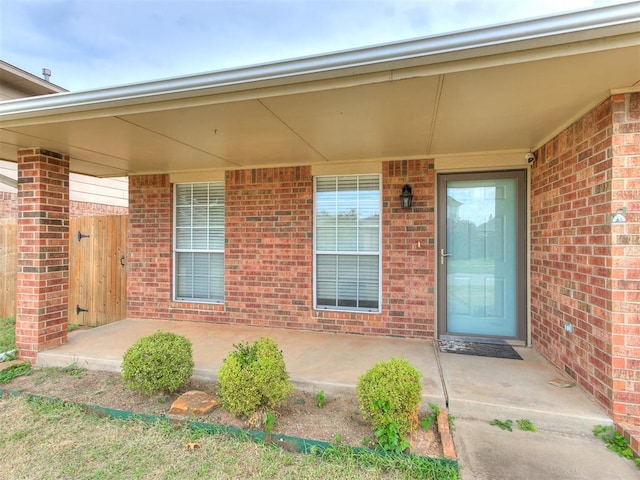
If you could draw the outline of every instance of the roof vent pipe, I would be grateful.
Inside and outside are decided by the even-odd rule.
[[[51,70],[47,68],[43,68],[42,70],[42,74],[45,81],[49,82],[50,80],[49,81],[51,74]]]

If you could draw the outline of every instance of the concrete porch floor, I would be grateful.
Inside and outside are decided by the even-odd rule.
[[[337,393],[354,391],[358,378],[377,362],[394,357],[405,357],[423,373],[423,409],[430,402],[449,407],[449,413],[456,418],[454,438],[463,470],[463,479],[538,478],[636,478],[638,474],[632,462],[619,458],[591,436],[592,427],[598,424],[610,425],[612,421],[577,388],[560,388],[550,385],[548,381],[563,376],[533,349],[515,347],[524,361],[439,353],[432,341],[323,333],[243,326],[171,321],[127,319],[97,328],[70,332],[68,344],[39,353],[36,364],[42,366],[66,366],[74,362],[80,367],[95,370],[120,371],[122,358],[128,347],[141,337],[162,330],[184,335],[192,341],[195,366],[194,376],[200,379],[215,379],[217,370],[235,343],[245,340],[250,342],[264,336],[272,337],[282,350],[291,379],[298,387],[314,392]],[[527,418],[541,430],[527,437],[528,432],[504,432],[488,424],[495,418],[502,420]],[[528,453],[534,438],[551,461],[548,471],[540,465],[541,457],[531,458]],[[603,476],[597,462],[606,462],[614,476]],[[560,475],[554,463],[566,470],[572,459],[575,463],[568,476]],[[512,476],[528,464],[536,471],[525,475]],[[518,442],[526,447],[527,452],[516,456]],[[581,442],[579,454],[575,451],[577,438]],[[582,472],[592,464],[591,476]],[[503,452],[492,455],[487,453],[495,448]]]

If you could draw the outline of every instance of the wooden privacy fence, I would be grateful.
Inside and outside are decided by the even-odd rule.
[[[16,310],[16,283],[17,261],[17,227],[16,220],[12,219],[0,219],[0,318],[14,317]]]
[[[83,217],[70,219],[69,302],[68,323],[92,326],[104,325],[126,317],[126,246],[128,219],[126,215]],[[0,278],[0,316],[15,316],[16,304],[17,241],[15,220],[3,220],[0,224],[0,260],[2,267]]]

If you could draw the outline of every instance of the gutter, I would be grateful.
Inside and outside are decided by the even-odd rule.
[[[420,65],[499,54],[509,51],[519,51],[565,44],[566,40],[563,35],[580,33],[579,40],[597,40],[616,35],[637,33],[640,29],[640,1],[624,4],[507,24],[426,37],[417,39],[251,66],[100,89],[20,99],[0,103],[0,119],[9,120],[61,113],[71,110],[90,110],[107,107],[115,103],[139,104],[171,99],[176,96],[217,94],[222,87],[232,87],[236,90],[247,90],[260,87],[260,82],[273,81],[275,85],[380,72]],[[516,48],[504,46],[518,42],[529,42]]]
[[[17,189],[17,180],[14,179],[2,174],[0,174],[0,184],[2,184],[6,185],[15,189]]]

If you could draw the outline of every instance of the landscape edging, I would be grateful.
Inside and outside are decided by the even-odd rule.
[[[10,389],[0,388],[0,397],[6,395],[63,403],[76,406],[87,412],[119,419],[138,419],[148,423],[169,422],[176,425],[185,425],[194,430],[202,430],[212,433],[225,433],[241,439],[249,438],[258,443],[265,443],[278,445],[288,451],[316,455],[336,445],[328,442],[295,437],[278,434],[268,434],[264,432],[239,428],[230,426],[176,419],[163,415],[157,415],[143,414],[62,400],[58,398],[46,397]],[[398,454],[362,447],[348,446],[357,454],[367,453],[383,456],[396,455],[420,458],[428,461],[447,464],[458,470],[458,463],[456,459],[454,449],[454,457],[436,458],[402,453]],[[448,426],[448,419],[445,408],[438,417],[439,426],[444,413],[448,442],[453,445]],[[446,443],[443,438],[443,448]]]

